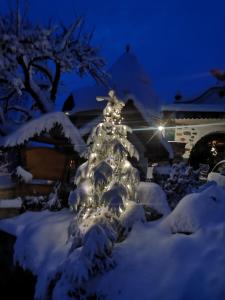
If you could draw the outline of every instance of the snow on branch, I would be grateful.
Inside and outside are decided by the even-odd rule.
[[[42,113],[53,111],[55,102],[57,99],[57,94],[61,81],[61,75],[66,72],[73,72],[79,76],[90,74],[96,81],[103,82],[106,80],[107,76],[102,69],[105,64],[104,60],[99,56],[99,50],[91,45],[90,35],[84,33],[81,26],[84,21],[81,17],[77,18],[70,26],[66,27],[49,25],[47,28],[42,25],[36,25],[27,20],[21,19],[19,31],[18,30],[16,14],[1,16],[0,25],[0,38],[1,42],[0,65],[1,82],[0,91],[0,96],[5,95],[5,101],[12,98],[16,94],[20,96],[24,96],[24,93],[28,94]],[[44,81],[44,87],[39,83],[41,77]]]
[[[32,181],[33,177],[33,175],[29,172],[20,166],[19,165],[16,169],[15,174],[19,179],[21,181],[27,183],[31,181]]]

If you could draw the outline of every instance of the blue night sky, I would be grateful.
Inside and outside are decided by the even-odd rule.
[[[101,47],[101,52],[107,62],[108,67],[122,54],[127,43],[131,45],[132,52],[136,54],[140,61],[144,65],[152,80],[153,85],[158,95],[162,98],[162,102],[171,102],[176,91],[180,91],[185,97],[190,97],[215,84],[216,80],[209,74],[209,69],[216,68],[224,70],[225,66],[225,0],[161,0],[153,1],[115,0],[111,1],[95,0],[30,0],[30,15],[36,22],[45,22],[50,17],[56,20],[61,20],[66,23],[71,23],[75,16],[82,14],[86,17],[87,29],[95,28],[94,44]],[[74,77],[68,77],[68,90],[90,83],[89,79],[79,80]],[[2,0],[0,4],[0,10],[16,1]]]

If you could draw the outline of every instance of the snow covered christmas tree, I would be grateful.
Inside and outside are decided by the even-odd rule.
[[[109,97],[97,98],[98,101],[107,100],[108,102],[103,112],[103,121],[95,127],[89,137],[88,142],[89,147],[85,154],[88,160],[78,168],[75,178],[76,189],[70,193],[69,203],[75,214],[75,219],[70,229],[73,239],[72,256],[75,249],[82,246],[78,259],[76,259],[75,268],[67,268],[64,275],[74,279],[76,287],[79,282],[82,287],[82,283],[87,281],[89,277],[112,267],[114,263],[111,256],[114,243],[126,237],[134,222],[138,220],[144,220],[144,212],[143,207],[137,204],[136,193],[137,187],[139,183],[139,172],[132,165],[128,158],[135,157],[138,159],[138,154],[135,148],[126,137],[128,133],[132,130],[122,123],[121,111],[125,104],[116,97],[115,92],[111,90],[109,93]],[[75,295],[80,291],[76,289]]]
[[[107,207],[109,211],[118,216],[122,211],[126,209],[127,201],[131,200],[135,201],[136,195],[136,189],[139,182],[139,173],[128,160],[128,156],[138,158],[138,154],[134,146],[127,140],[127,134],[131,129],[122,123],[121,111],[124,105],[124,103],[116,98],[114,91],[110,91],[108,98],[96,98],[109,101],[103,112],[103,121],[94,128],[88,140],[89,148],[86,154],[89,160],[79,168],[75,178],[75,183],[78,187],[71,196],[70,201],[74,211],[79,212],[79,218],[91,216],[99,208],[103,206]]]

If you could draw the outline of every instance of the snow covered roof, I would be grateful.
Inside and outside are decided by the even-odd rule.
[[[141,114],[143,118],[149,125],[150,126],[152,125],[152,121],[156,120],[154,119],[158,119],[157,117],[150,114],[148,110],[147,112],[144,107],[139,102],[135,101],[134,96],[132,95],[127,95],[127,100],[125,97],[124,102],[126,103],[129,99],[133,98],[132,100],[136,107],[139,111]],[[100,115],[98,116],[85,124],[85,125],[78,129],[81,135],[82,136],[83,136],[89,133],[93,128],[95,126],[102,120],[102,115]],[[106,103],[104,102],[103,102],[104,104]]]
[[[85,149],[86,145],[81,136],[78,130],[64,113],[60,112],[51,112],[53,113],[48,113],[36,119],[30,121],[20,127],[15,131],[9,135],[5,137],[0,140],[0,146],[7,147],[13,147],[18,145],[22,145],[30,139],[37,135],[39,135],[44,132],[49,132],[57,124],[61,125],[63,135],[70,140],[71,144],[74,146],[74,150],[80,153]]]
[[[99,85],[84,87],[73,92],[75,103],[75,107],[72,112],[84,111],[92,109],[102,109],[102,103],[96,101],[96,96],[103,96],[108,94],[109,89],[114,89],[118,97],[125,101],[132,97],[136,104],[140,106],[139,103],[145,108],[144,111],[148,111],[150,115],[157,115],[159,100],[158,96],[155,93],[148,75],[145,71],[143,67],[139,62],[137,58],[134,54],[130,53],[124,53],[111,67],[108,72],[111,78],[109,81],[108,87],[101,86]]]
[[[213,105],[224,106],[225,108],[225,86],[214,86],[204,91],[199,95],[196,97],[189,99],[182,99],[176,102],[175,103],[179,105],[182,104],[186,104],[205,105]]]
[[[190,111],[207,112],[225,112],[225,104],[204,104],[188,103],[190,104],[186,103],[176,103],[178,104],[165,105],[167,106],[162,106],[162,111]]]
[[[225,86],[217,86],[209,89],[200,94],[200,96],[188,100],[182,99],[176,101],[172,104],[162,106],[161,109],[162,113],[168,116],[168,113],[171,114],[170,117],[178,119],[189,119],[187,118],[196,119],[225,119]]]

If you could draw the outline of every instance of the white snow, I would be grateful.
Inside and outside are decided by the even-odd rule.
[[[160,213],[164,215],[168,214],[170,211],[170,209],[168,205],[166,194],[158,184],[150,182],[140,182],[137,193],[137,198],[140,202],[141,203],[155,209]]]
[[[217,82],[216,86],[212,87],[207,90],[203,89],[199,95],[199,92],[195,95],[188,99],[183,98],[178,102],[173,105],[179,104],[178,105],[182,104],[181,105],[187,104],[190,105],[199,105],[199,108],[206,105],[207,106],[212,106],[212,108],[218,105],[218,108],[220,105],[221,109],[225,110],[225,97],[219,93],[224,91],[224,83],[222,82]]]
[[[39,297],[45,289],[45,285],[47,282],[51,272],[55,271],[66,258],[71,245],[68,239],[68,228],[73,216],[70,211],[65,209],[59,212],[51,212],[47,211],[37,212],[27,212],[19,216],[10,219],[0,220],[0,229],[17,236],[15,248],[14,260],[18,262],[24,268],[31,270],[33,274],[38,275],[38,279],[36,289],[36,296]]]
[[[225,241],[224,237],[225,231],[225,225],[224,223],[214,227],[202,230],[195,234],[188,236],[180,234],[172,235],[160,229],[159,226],[138,224],[133,229],[130,235],[126,241],[117,246],[115,253],[117,265],[116,268],[100,277],[93,282],[93,290],[97,289],[97,294],[102,295],[100,299],[115,300],[157,300],[161,299],[172,300],[223,300],[225,293],[225,280],[223,275],[225,271]]]
[[[208,175],[207,180],[210,181],[214,181],[220,186],[225,186],[225,175],[219,174],[221,173],[214,172],[210,172]]]
[[[162,111],[190,111],[209,112],[224,112],[225,110],[225,105],[224,103],[218,104],[202,104],[192,103],[188,103],[182,104],[184,103],[177,103],[179,104],[174,104],[166,105],[162,106]]]
[[[29,172],[20,166],[19,165],[16,169],[16,173],[15,171],[16,175],[20,178],[20,180],[26,183],[28,183],[32,181],[33,177],[33,175]]]
[[[13,147],[18,145],[22,145],[30,139],[37,135],[39,135],[44,132],[49,132],[56,124],[61,125],[63,135],[70,140],[71,144],[73,145],[75,150],[79,153],[83,152],[85,150],[86,146],[78,130],[64,113],[60,112],[51,112],[53,113],[48,113],[36,119],[30,121],[25,124],[8,136],[7,136],[1,140],[0,145],[6,147]]]
[[[18,198],[12,199],[1,199],[0,202],[0,208],[20,208],[22,204],[22,200],[19,196]]]
[[[173,233],[180,232],[186,232],[191,233],[196,231],[203,227],[221,222],[225,222],[225,190],[219,186],[213,185],[207,188],[199,193],[193,193],[186,196],[180,201],[175,209],[167,218],[164,222],[164,225],[168,227]]]
[[[138,222],[134,227],[126,240],[116,245],[113,256],[116,261],[116,265],[112,270],[100,275],[89,282],[88,290],[99,295],[98,299],[113,300],[157,300],[161,299],[172,300],[225,300],[225,280],[224,276],[225,270],[225,192],[223,188],[213,185],[199,193],[191,194],[183,198],[172,213],[160,220],[143,224]],[[68,256],[68,252],[71,245],[68,241],[68,227],[73,216],[67,209],[59,212],[28,212],[14,218],[0,221],[0,228],[18,237],[15,247],[15,258],[23,266],[39,276],[36,288],[36,296],[40,296],[44,290],[49,276],[57,270],[67,269],[66,274],[73,277],[76,272],[71,267],[79,254],[80,248]],[[54,291],[52,300],[69,299],[67,292],[67,280],[65,275]],[[177,232],[191,231],[195,233],[189,235]],[[63,261],[67,264],[62,265]]]

